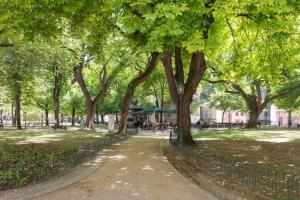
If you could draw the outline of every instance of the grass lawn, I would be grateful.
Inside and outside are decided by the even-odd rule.
[[[77,158],[74,155],[89,145],[100,141],[104,134],[105,133],[97,131],[93,132],[89,132],[79,131],[72,129],[66,131],[62,130],[57,131],[49,129],[33,129],[16,131],[16,130],[5,129],[0,131],[0,190],[11,188],[19,187],[34,183],[55,175],[64,173],[74,166],[75,160],[80,162],[84,159],[83,157]]]
[[[300,141],[300,129],[292,128],[293,129],[277,128],[270,128],[268,129],[259,129],[255,130],[251,129],[233,129],[219,130],[203,131],[195,133],[194,133],[193,137],[198,140],[251,140],[262,141],[279,143],[282,142],[287,142]]]
[[[238,129],[215,131],[206,131],[195,133],[194,138],[196,138],[198,142],[198,150],[202,152],[212,153],[227,159],[262,167],[274,170],[285,171],[299,173],[300,171],[300,129],[280,129],[260,129],[256,130]]]

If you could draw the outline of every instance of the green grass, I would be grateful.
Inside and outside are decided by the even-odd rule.
[[[45,129],[34,129],[30,130],[23,130],[19,131],[13,130],[4,130],[0,131],[0,190],[24,186],[40,181],[52,176],[63,173],[74,166],[71,156],[78,152],[78,150],[90,144],[99,142],[104,134],[97,132],[88,132],[72,130],[68,131],[57,131]]]
[[[276,128],[271,128],[269,129],[259,129],[255,130],[251,129],[231,129],[223,130],[203,131],[195,133],[194,133],[193,137],[196,139],[203,140],[255,140],[260,141],[281,142],[300,142],[300,129],[296,129]]]

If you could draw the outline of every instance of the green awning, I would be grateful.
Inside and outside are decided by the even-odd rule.
[[[163,109],[155,107],[153,108],[145,108],[139,112],[142,113],[151,113],[155,112],[160,113],[176,113],[176,110],[174,109]]]

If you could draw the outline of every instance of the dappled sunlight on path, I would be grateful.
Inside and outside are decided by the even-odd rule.
[[[190,182],[172,167],[165,156],[161,153],[160,146],[160,140],[148,138],[132,138],[120,144],[114,146],[110,149],[105,149],[103,157],[98,159],[107,159],[102,167],[86,178],[72,185],[49,193],[45,195],[34,198],[40,200],[58,200],[62,199],[66,200],[85,199],[117,200],[147,199],[151,200],[158,199],[197,200],[211,200],[216,199],[214,196]]]

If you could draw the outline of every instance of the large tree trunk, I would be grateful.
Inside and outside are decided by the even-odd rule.
[[[152,72],[155,68],[157,64],[159,55],[160,54],[156,52],[152,52],[151,55],[147,65],[144,71],[136,76],[133,80],[131,80],[128,86],[125,94],[123,98],[121,109],[121,116],[119,130],[118,132],[122,134],[126,134],[127,130],[127,119],[129,111],[129,107],[131,100],[132,97],[134,93],[135,88],[149,77]]]
[[[246,128],[257,128],[257,124],[259,116],[261,112],[258,111],[254,109],[251,109],[250,112],[249,120],[247,124]]]
[[[202,52],[197,52],[192,55],[190,67],[188,77],[186,82],[184,85],[184,92],[182,96],[182,107],[181,112],[183,137],[181,142],[181,134],[178,134],[177,140],[183,144],[189,145],[194,144],[191,133],[190,128],[190,103],[191,105],[193,95],[196,91],[198,85],[203,76],[206,69],[206,65],[204,55]],[[169,91],[173,101],[176,106],[177,110],[177,124],[180,125],[179,121],[180,115],[180,111],[179,107],[180,101],[180,97],[177,92],[177,84],[184,84],[184,78],[183,63],[181,57],[181,52],[180,48],[175,47],[175,60],[176,74],[173,73],[172,60],[171,52],[168,50],[164,50],[163,63],[168,83]]]
[[[94,129],[93,124],[93,120],[95,112],[96,107],[95,103],[94,103],[90,101],[86,101],[86,119],[84,125],[84,127],[83,128],[88,130],[92,130]]]
[[[47,109],[45,109],[45,120],[46,126],[49,126],[49,110]]]
[[[121,111],[121,116],[119,128],[118,132],[122,134],[126,134],[127,130],[127,119],[129,111],[129,107],[132,96],[133,96],[134,90],[132,87],[128,87],[124,97],[123,96]]]
[[[288,112],[288,128],[291,128],[292,126],[292,112],[290,109]]]
[[[71,125],[74,126],[75,126],[75,118],[76,110],[75,106],[72,106],[72,112]]]
[[[182,123],[183,139],[183,144],[193,144],[194,142],[191,134],[190,125],[190,104],[189,104],[184,105],[183,103],[182,108]],[[177,118],[179,118],[178,113],[177,114]]]
[[[21,107],[21,102],[20,104],[21,98],[21,91],[18,91],[15,97],[15,101],[16,107],[15,113],[16,121],[17,129],[20,130],[22,129],[21,122],[21,113],[20,115]]]

